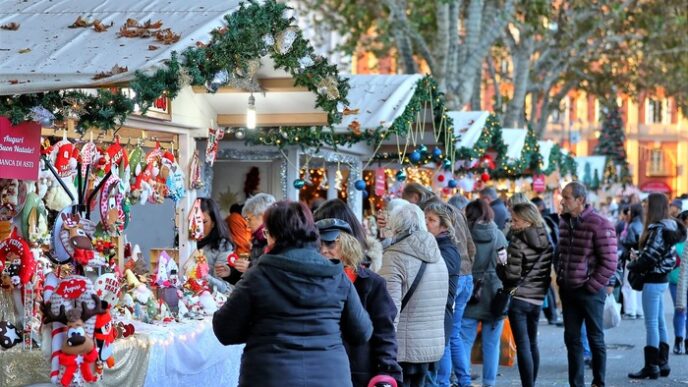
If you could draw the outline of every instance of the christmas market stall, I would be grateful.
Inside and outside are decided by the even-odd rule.
[[[66,2],[37,1],[13,4],[1,17],[0,39],[8,50],[1,51],[0,150],[2,200],[0,258],[3,285],[0,291],[0,385],[11,386],[47,381],[64,385],[147,385],[236,384],[242,346],[222,347],[213,335],[208,318],[227,297],[208,281],[208,265],[193,241],[202,235],[196,191],[208,181],[203,171],[217,149],[218,128],[236,121],[271,119],[272,92],[285,87],[296,105],[318,110],[304,125],[324,125],[340,120],[346,85],[324,59],[312,56],[312,50],[298,32],[289,8],[276,2],[253,3],[175,0],[166,2],[124,0],[102,4],[79,0]],[[207,94],[223,87],[238,89],[237,112],[219,110]],[[73,345],[66,333],[83,326],[83,344]],[[195,138],[212,138],[198,153]],[[253,115],[260,100],[267,116]],[[303,109],[293,106],[291,113],[303,114]],[[158,237],[169,242],[157,244]]]

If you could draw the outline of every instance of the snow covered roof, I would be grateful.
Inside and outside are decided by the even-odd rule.
[[[596,171],[597,169],[600,180],[604,174],[604,170],[606,163],[606,156],[580,156],[574,158],[577,163],[577,173],[578,179],[582,181],[585,175],[585,166],[588,162],[590,165],[590,178],[593,178],[595,169]]]
[[[134,72],[153,70],[169,59],[172,51],[180,52],[198,42],[209,42],[210,32],[224,23],[223,16],[238,9],[240,0],[168,0],[164,1],[150,0],[0,0],[0,25],[15,23],[20,27],[15,31],[0,29],[0,94],[17,94],[59,89],[76,88],[125,82],[134,78]],[[145,38],[118,37],[118,32],[128,19],[134,19],[142,24],[149,20],[153,23],[161,20],[162,28],[150,30],[157,31],[169,28],[172,33],[180,36],[177,42],[167,45],[156,40],[155,35]],[[100,21],[104,27],[110,26],[105,32],[96,32],[95,27],[69,28],[80,17],[88,22]],[[128,71],[95,81],[96,74],[110,71],[116,65]]]
[[[463,147],[472,148],[478,140],[485,125],[486,121],[490,114],[488,111],[451,111],[446,114],[453,120],[454,133],[455,137],[460,139],[455,143],[457,149]]]
[[[404,111],[416,91],[417,83],[424,77],[418,73],[409,75],[352,75],[348,78],[350,89],[347,95],[350,112],[344,116],[342,122],[333,126],[336,131],[348,130],[349,125],[356,119],[362,129],[374,129],[381,125],[385,128],[389,128],[392,124]],[[427,118],[432,121],[432,116]]]
[[[522,150],[525,145],[525,141],[527,134],[527,129],[506,128],[502,128],[502,137],[503,141],[507,148],[506,156],[510,159],[515,160],[520,158]]]

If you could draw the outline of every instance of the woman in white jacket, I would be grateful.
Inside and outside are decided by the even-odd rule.
[[[395,209],[390,215],[390,225],[394,235],[394,242],[384,252],[382,266],[379,273],[387,281],[387,288],[399,313],[395,322],[397,332],[398,350],[397,359],[403,370],[404,386],[423,386],[427,377],[433,381],[437,372],[435,363],[443,356],[445,342],[444,325],[444,313],[448,295],[448,271],[433,235],[427,232],[423,212],[415,204],[405,204]],[[418,274],[422,272],[418,285],[406,304],[402,304]]]

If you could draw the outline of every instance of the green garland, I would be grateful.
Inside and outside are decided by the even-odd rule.
[[[108,130],[121,126],[127,116],[134,112],[134,104],[138,104],[144,114],[155,100],[164,95],[173,100],[188,80],[194,85],[204,85],[210,82],[220,70],[225,70],[236,79],[248,73],[251,63],[266,55],[271,56],[277,69],[284,69],[294,77],[296,85],[304,87],[316,94],[316,106],[328,113],[328,122],[332,124],[340,122],[349,86],[345,79],[339,78],[336,67],[331,65],[323,58],[315,56],[313,49],[294,25],[294,19],[283,16],[289,7],[271,0],[260,4],[252,0],[247,3],[242,3],[238,11],[225,16],[227,27],[213,31],[211,40],[205,47],[189,47],[181,55],[184,59],[180,60],[174,52],[166,66],[149,75],[137,71],[129,86],[135,91],[135,98],[130,98],[120,91],[98,90],[95,94],[79,91],[56,91],[10,96],[0,99],[0,114],[8,117],[15,124],[32,119],[31,109],[40,105],[54,114],[56,120],[63,120],[75,114],[79,117],[78,130],[93,127]],[[281,43],[278,37],[286,31],[296,35],[290,49],[278,50]],[[266,36],[271,36],[276,43],[270,44]]]
[[[350,146],[357,143],[362,143],[375,147],[392,136],[407,137],[409,125],[415,122],[418,113],[424,109],[427,103],[432,102],[436,125],[440,124],[444,118],[445,124],[445,130],[453,131],[451,119],[446,114],[447,110],[444,104],[444,96],[438,89],[436,81],[429,75],[418,81],[415,92],[401,115],[387,128],[381,125],[375,128],[362,128],[358,131],[349,130],[343,133],[336,133],[333,128],[315,127],[291,127],[287,129],[270,129],[264,132],[257,131],[248,135],[246,139],[246,144],[275,146],[282,148],[292,145],[298,145],[303,148],[319,148],[325,145],[334,147],[335,149],[339,146]]]

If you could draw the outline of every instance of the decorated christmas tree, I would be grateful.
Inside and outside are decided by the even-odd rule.
[[[590,187],[592,183],[591,168],[590,162],[586,162],[584,168],[584,173],[582,179],[584,185],[588,187]]]
[[[597,155],[603,155],[608,157],[616,168],[605,168],[603,181],[612,183],[617,182],[622,183],[626,183],[630,182],[630,174],[628,165],[626,152],[624,147],[625,139],[623,124],[618,106],[615,99],[612,98],[605,103],[604,112],[604,119],[599,140],[594,152]]]
[[[590,187],[593,190],[598,190],[600,187],[600,179],[598,171],[598,169],[595,169],[594,172],[593,178]]]

